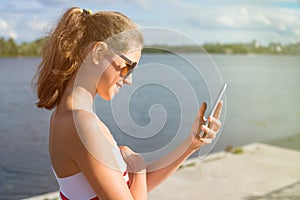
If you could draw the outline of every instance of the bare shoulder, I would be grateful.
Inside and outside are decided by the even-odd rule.
[[[74,123],[80,123],[77,125],[82,125],[86,124],[95,126],[97,125],[99,120],[95,113],[93,113],[83,110],[75,110],[71,113],[73,114]]]
[[[82,110],[75,110],[77,111],[72,110],[74,111],[69,111],[62,114],[56,115],[51,117],[51,129],[54,134],[61,139],[65,138],[66,140],[71,141],[75,139],[78,135],[79,133],[83,133],[83,132],[87,133],[91,132],[90,133],[99,131],[99,125],[98,127],[99,120],[95,114]]]
[[[101,156],[103,155],[103,152],[107,152],[108,149],[112,150],[114,147],[115,142],[111,135],[110,131],[109,130],[105,125],[106,124],[102,123],[95,113],[91,113],[83,110],[77,110],[79,111],[74,111],[73,115],[74,123],[76,130],[76,134],[80,137],[76,137],[79,139],[78,142],[77,147],[79,145],[84,147],[85,151],[87,150],[90,153],[94,155]]]
[[[95,136],[103,135],[108,137],[111,135],[109,130],[107,126],[101,121],[95,113],[92,113],[87,111],[81,110],[76,110],[78,111],[73,111],[73,116],[74,124],[76,128],[78,134],[83,134],[86,136],[91,134]]]
[[[51,131],[49,144],[49,148],[51,155],[59,156],[65,158],[60,160],[66,160],[65,157],[73,158],[89,150],[97,146],[97,151],[114,143],[108,136],[110,135],[109,129],[99,119],[95,113],[91,113],[87,111],[83,110],[72,111],[66,112],[63,114],[57,115],[51,118]],[[94,153],[95,149],[93,149]]]

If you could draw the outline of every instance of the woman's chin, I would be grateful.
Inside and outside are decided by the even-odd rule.
[[[113,93],[108,93],[110,94],[102,95],[98,94],[102,99],[108,101],[112,100],[115,94]]]
[[[112,94],[108,96],[104,99],[107,101],[109,101],[113,99],[115,95],[116,94]]]
[[[113,99],[116,94],[118,94],[119,91],[113,91],[111,92],[107,95],[107,96],[106,100],[109,101]]]
[[[114,90],[110,90],[105,93],[100,94],[98,93],[99,96],[103,99],[107,101],[109,101],[113,99],[115,95],[119,93],[119,89],[117,88],[112,89]]]

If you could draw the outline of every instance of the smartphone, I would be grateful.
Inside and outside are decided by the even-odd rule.
[[[222,97],[224,93],[227,86],[227,85],[228,84],[224,83],[221,89],[218,94],[216,99],[215,100],[211,109],[207,118],[210,116],[214,116],[212,115],[214,114],[218,104]],[[203,130],[201,130],[199,134],[200,138],[204,137],[205,135]],[[208,126],[209,122],[208,121],[208,119],[204,125],[207,126]]]

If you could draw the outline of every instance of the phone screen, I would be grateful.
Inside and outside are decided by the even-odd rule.
[[[217,107],[218,103],[221,99],[224,93],[227,86],[227,85],[228,84],[224,83],[216,98],[210,111],[208,117],[210,116],[214,116],[213,115]],[[199,135],[200,137],[204,137],[204,133],[201,129],[201,131]],[[208,126],[209,122],[208,123],[208,119],[205,124],[205,126]]]

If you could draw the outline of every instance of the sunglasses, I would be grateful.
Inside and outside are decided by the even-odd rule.
[[[126,61],[126,66],[121,68],[121,70],[120,74],[123,79],[126,79],[134,70],[137,64],[137,62],[134,62],[132,61],[128,58],[122,54],[112,47],[110,46],[108,46],[109,49],[117,55],[121,57],[122,59]]]

